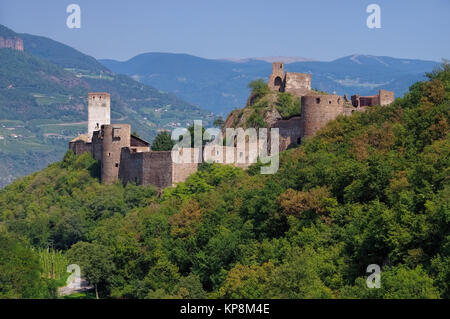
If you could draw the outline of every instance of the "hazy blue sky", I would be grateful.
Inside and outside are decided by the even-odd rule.
[[[97,58],[109,58],[125,60],[144,52],[182,52],[209,58],[271,56],[301,56],[321,60],[330,60],[354,53],[437,60],[450,57],[450,0],[292,0],[288,1],[244,0],[72,0],[0,0],[0,23],[16,31],[46,36],[74,47]],[[380,4],[382,29],[369,29],[366,25],[366,6],[372,3]],[[69,29],[66,25],[66,8],[71,2],[81,6],[81,29]]]

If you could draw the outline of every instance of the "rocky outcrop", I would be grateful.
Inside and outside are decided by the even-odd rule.
[[[4,38],[0,36],[0,48],[8,48],[13,49],[19,51],[24,51],[24,46],[23,41],[22,39],[17,37],[13,38]]]

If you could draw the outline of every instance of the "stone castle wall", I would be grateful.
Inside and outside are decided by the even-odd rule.
[[[381,105],[382,106],[391,104],[394,100],[394,92],[385,90],[379,90],[379,95],[378,93],[379,99],[379,105]]]
[[[198,170],[198,166],[202,159],[201,151],[197,148],[184,148],[178,152],[178,154],[182,153],[181,155],[185,158],[191,159],[185,163],[177,163],[172,161],[172,157],[170,160],[172,164],[172,185],[186,180],[190,175],[194,173]]]
[[[79,140],[74,142],[69,142],[69,149],[71,149],[75,154],[79,155],[83,154],[87,152],[92,152],[92,145],[93,144],[84,142],[84,141]]]
[[[191,153],[190,157],[191,163],[173,163],[171,151],[154,151],[133,153],[130,148],[122,148],[121,155],[120,168],[118,177],[124,185],[129,182],[135,183],[139,185],[153,185],[159,188],[164,188],[183,181],[198,170],[198,164],[194,160],[194,153],[191,148],[183,149],[184,152]],[[198,149],[195,153],[198,154]]]
[[[122,148],[121,153],[120,164],[118,176],[119,180],[124,184],[130,183],[134,183],[138,185],[142,184],[143,174],[143,153],[133,153],[130,148]]]
[[[93,133],[92,140],[92,154],[94,158],[94,159],[99,161],[102,160],[102,145],[103,141],[102,136],[102,131],[96,131]]]
[[[301,116],[294,116],[288,119],[281,119],[276,121],[271,127],[274,128],[279,128],[279,146],[280,150],[285,150],[296,145],[300,144],[301,139],[303,130],[302,127],[302,121]]]
[[[155,186],[159,188],[164,188],[173,185],[172,172],[172,168],[171,151],[152,151],[148,152],[141,153],[143,158],[142,161],[142,180],[141,184],[146,185],[150,184]]]
[[[283,92],[287,92],[300,97],[307,94],[311,91],[311,75],[309,74],[290,72],[284,72],[284,63],[280,62],[274,62],[272,65],[272,73],[269,78],[268,83],[268,87],[272,90]]]
[[[307,94],[311,91],[311,74],[297,73],[290,72],[286,72],[285,80],[285,84],[284,91],[292,94],[298,96],[303,96]]]

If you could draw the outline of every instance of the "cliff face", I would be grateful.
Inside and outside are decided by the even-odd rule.
[[[17,37],[13,38],[5,38],[1,36],[0,37],[0,48],[8,48],[13,49],[19,51],[23,51],[24,49],[23,41],[22,39]]]

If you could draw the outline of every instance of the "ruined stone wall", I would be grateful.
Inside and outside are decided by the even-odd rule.
[[[237,152],[235,147],[231,146],[225,146],[210,144],[206,144],[203,150],[203,161],[209,163],[215,162],[216,163],[228,164],[232,164],[236,163],[237,158],[235,157]]]
[[[344,110],[342,97],[335,95],[316,94],[312,95],[302,96],[302,110],[301,114],[302,120],[302,126],[303,130],[302,135],[304,137],[308,137],[313,135],[329,121],[335,119],[338,115],[343,114]]]
[[[383,106],[386,105],[391,104],[394,100],[394,92],[385,90],[379,90],[379,91],[378,95],[368,96],[361,96],[357,94],[352,96],[351,95],[352,105],[355,107],[363,107],[379,105]]]
[[[203,162],[213,162],[220,163],[226,165],[233,165],[245,169],[252,164],[257,163],[258,153],[258,143],[251,143],[247,142],[242,149],[234,146],[207,145],[203,151]]]
[[[185,148],[181,149],[182,153],[186,152],[186,157],[190,157],[190,163],[177,163],[172,160],[172,185],[186,180],[190,175],[194,173],[198,170],[198,166],[202,159],[202,153],[200,149],[196,148]]]
[[[182,150],[191,157],[191,163],[173,163],[170,151],[133,152],[131,148],[126,147],[121,150],[121,154],[119,174],[119,179],[125,184],[131,182],[140,185],[152,185],[159,188],[164,188],[186,180],[192,174],[198,170],[198,164],[194,160],[194,156],[199,156],[199,151],[194,152],[191,148]]]
[[[0,48],[8,48],[19,51],[24,51],[24,47],[23,40],[20,38],[4,38],[0,36]]]
[[[173,185],[172,176],[172,168],[171,151],[150,151],[152,152],[139,153],[135,153],[142,155],[142,184],[145,185],[151,184],[159,188],[164,188]]]
[[[268,87],[273,90],[279,91],[283,91],[284,89],[285,74],[284,71],[284,63],[280,62],[276,62],[272,63],[272,73],[269,78],[268,83]]]
[[[114,124],[112,125],[102,125],[102,134],[103,138],[102,142],[101,177],[102,183],[107,184],[111,184],[118,180],[121,155],[121,151],[123,147],[130,147],[130,124]]]
[[[87,152],[92,152],[92,145],[91,143],[87,143],[79,140],[80,141],[70,142],[69,145],[69,149],[71,149],[76,155],[80,155]]]
[[[119,178],[123,184],[132,183],[139,185],[143,184],[143,157],[144,157],[143,153],[133,153],[130,148],[124,147],[121,151],[121,155],[119,171]]]
[[[93,133],[92,142],[92,152],[94,159],[99,160],[103,159],[102,158],[102,145],[103,139],[102,141],[101,131],[96,131]]]
[[[392,91],[383,90],[379,90],[379,105],[381,105],[382,106],[391,104],[394,100],[394,92]]]
[[[110,94],[106,93],[88,93],[88,135],[91,139],[94,131],[100,130],[101,126],[110,124]]]
[[[310,74],[287,72],[286,74],[284,91],[292,94],[298,96],[303,96],[307,94],[311,91],[311,74]]]
[[[300,140],[302,136],[302,121],[301,116],[294,116],[288,119],[282,119],[275,122],[271,127],[275,128],[279,128],[279,150],[283,151],[290,147],[300,144]]]

